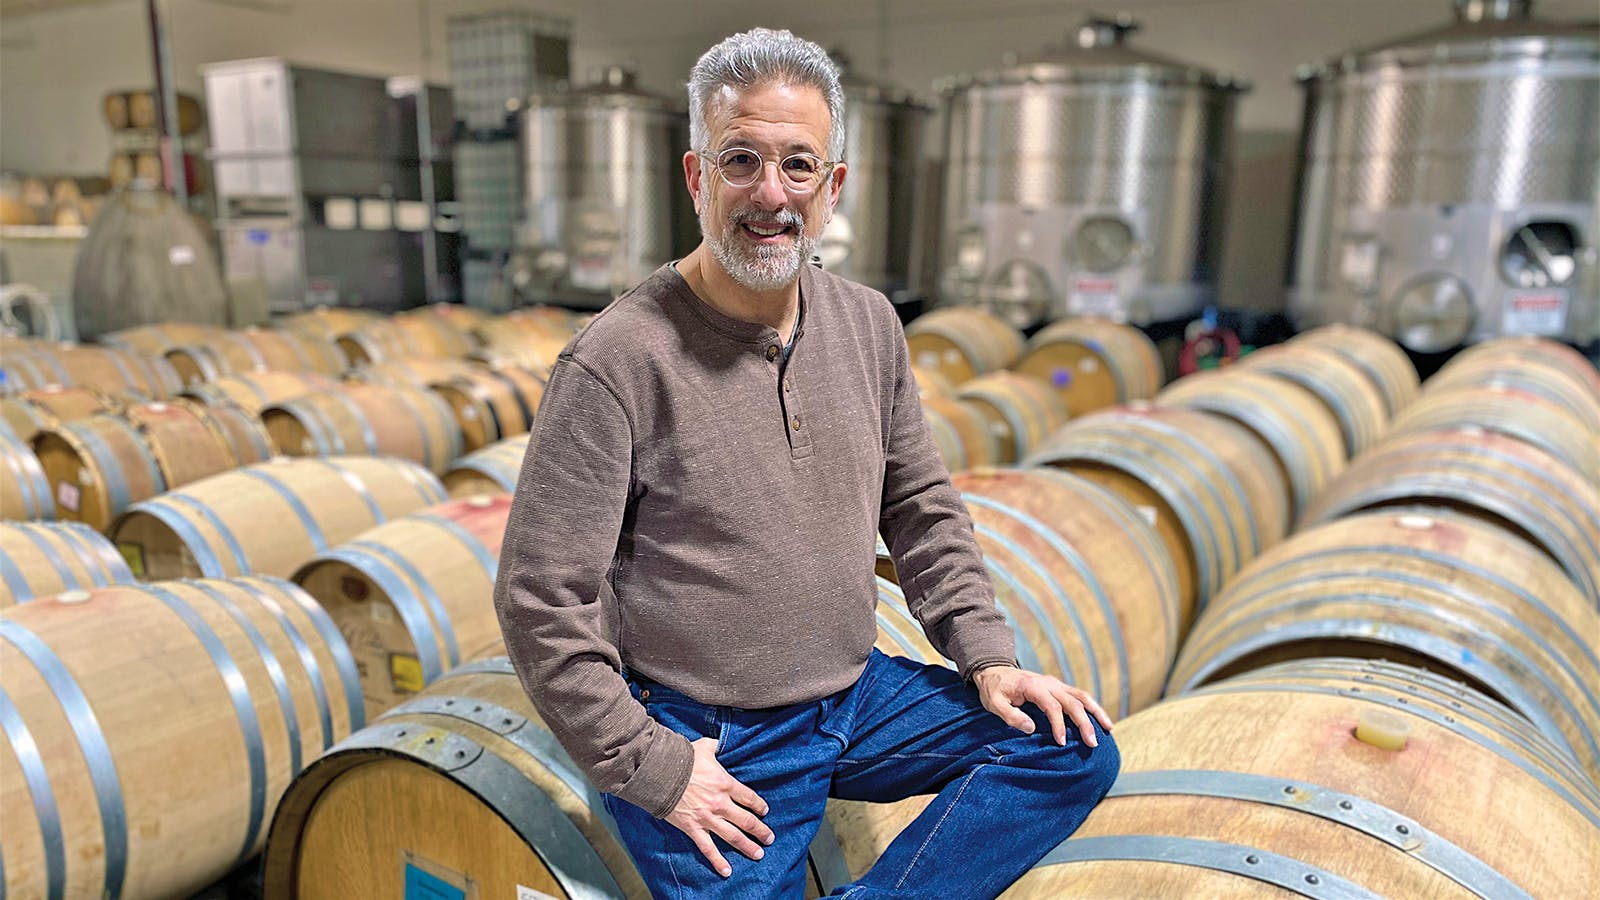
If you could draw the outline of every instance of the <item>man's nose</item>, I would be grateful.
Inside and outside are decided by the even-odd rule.
[[[783,181],[778,162],[764,161],[752,194],[753,201],[763,209],[775,210],[785,205],[789,199]]]

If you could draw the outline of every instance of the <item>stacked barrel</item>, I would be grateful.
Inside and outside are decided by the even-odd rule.
[[[173,323],[129,330],[92,347],[6,340],[0,430],[0,744],[0,894],[16,896],[180,896],[192,894],[262,850],[278,801],[304,767],[375,715],[460,664],[503,650],[490,596],[510,496],[450,500],[438,478],[462,453],[529,430],[544,388],[543,369],[576,329],[576,316],[548,311],[519,316],[518,335],[544,324],[553,336],[509,363],[477,353],[501,322],[431,309],[401,316],[406,344],[382,338],[384,319],[343,310],[311,313],[275,328],[233,331]],[[447,353],[418,355],[419,341],[449,328],[459,337]],[[355,369],[338,340],[366,329],[346,344],[366,355]]]
[[[911,368],[920,388],[923,412],[940,453],[951,471],[998,465],[1017,465],[1067,420],[1113,404],[1152,397],[1164,381],[1161,361],[1154,344],[1140,330],[1100,318],[1059,320],[1030,339],[990,313],[970,307],[946,307],[916,318],[905,329]]]

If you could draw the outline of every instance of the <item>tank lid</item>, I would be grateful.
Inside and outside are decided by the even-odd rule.
[[[1060,43],[1047,46],[1031,55],[1007,54],[1004,69],[957,80],[948,90],[972,83],[981,84],[1035,82],[1133,81],[1199,85],[1211,88],[1241,92],[1249,89],[1248,83],[1232,76],[1217,73],[1199,66],[1132,46],[1127,38],[1141,27],[1130,15],[1123,13],[1113,17],[1090,16]]]
[[[678,114],[684,111],[684,105],[670,98],[647,91],[638,86],[637,71],[633,66],[625,64],[606,64],[590,70],[588,82],[578,87],[561,81],[551,90],[536,92],[527,98],[524,105],[529,108],[543,108],[555,106],[616,106]]]
[[[1390,65],[1413,66],[1443,63],[1463,64],[1486,60],[1534,57],[1541,59],[1600,59],[1600,22],[1553,22],[1533,18],[1533,0],[1452,0],[1456,20],[1442,27],[1408,35],[1371,47],[1352,50],[1324,64],[1303,67],[1297,74],[1302,82],[1330,77],[1341,72],[1366,70]]]

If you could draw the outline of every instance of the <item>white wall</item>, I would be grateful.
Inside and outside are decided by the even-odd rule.
[[[1292,79],[1296,65],[1443,24],[1451,14],[1449,0],[1128,0],[1092,3],[1025,0],[823,0],[754,8],[747,0],[298,0],[167,0],[178,88],[201,96],[200,64],[253,56],[284,56],[308,65],[372,74],[428,73],[436,82],[448,81],[444,23],[451,14],[516,6],[567,16],[574,21],[574,73],[581,75],[603,62],[632,61],[649,89],[678,92],[695,56],[722,35],[758,24],[788,28],[848,53],[858,70],[930,96],[935,78],[997,66],[1006,50],[1032,51],[1062,38],[1090,11],[1128,10],[1145,26],[1134,39],[1142,47],[1244,77],[1255,86],[1238,107],[1240,136],[1223,278],[1225,304],[1277,307],[1289,217],[1294,137],[1300,118],[1300,97]],[[107,90],[150,85],[152,67],[143,0],[113,1],[0,19],[0,169],[36,174],[102,174],[110,152],[109,131],[100,114],[100,99]],[[1594,0],[1542,0],[1536,12],[1551,19],[1595,18]]]

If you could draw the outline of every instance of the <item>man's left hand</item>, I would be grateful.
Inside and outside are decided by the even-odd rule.
[[[985,708],[1025,734],[1032,734],[1035,729],[1034,720],[1020,709],[1029,701],[1044,711],[1051,724],[1056,744],[1064,746],[1066,741],[1065,719],[1070,719],[1077,728],[1083,741],[1092,748],[1097,746],[1097,738],[1089,717],[1091,713],[1109,733],[1113,725],[1110,717],[1089,694],[1052,676],[1031,672],[1007,665],[996,665],[981,669],[972,677]]]

